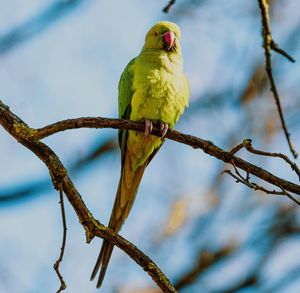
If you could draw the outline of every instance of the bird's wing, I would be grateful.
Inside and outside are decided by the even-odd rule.
[[[130,119],[131,107],[131,103],[132,97],[134,93],[133,87],[133,79],[134,75],[133,70],[133,65],[135,61],[134,57],[128,64],[122,74],[119,82],[118,89],[119,94],[118,97],[118,104],[119,118],[124,119]],[[125,153],[126,151],[126,143],[128,134],[128,130],[119,130],[119,137],[118,135],[119,144],[121,151],[121,155],[122,161],[123,163]]]
[[[119,145],[121,150],[122,168],[120,181],[114,205],[109,223],[109,227],[113,229],[117,232],[119,231],[130,210],[131,206],[133,203],[137,188],[138,188],[138,184],[143,173],[144,172],[139,172],[142,174],[138,177],[137,186],[133,185],[133,199],[121,208],[121,197],[122,185],[125,169],[124,170],[127,142],[128,130],[119,130]],[[133,68],[132,68],[135,58],[129,62],[122,74],[120,79],[118,88],[119,92],[118,102],[119,118],[124,119],[129,119],[131,111],[131,103],[132,97],[134,92],[132,88],[133,80]],[[97,289],[101,286],[106,272],[107,266],[111,256],[114,246],[108,240],[104,240],[102,244],[101,250],[97,260],[93,271],[91,276],[91,280],[93,280],[100,268],[100,272],[97,284]],[[127,166],[127,169],[131,170],[132,169]],[[118,217],[119,213],[121,215]]]

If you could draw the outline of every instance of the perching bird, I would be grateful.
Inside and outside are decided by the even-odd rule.
[[[119,130],[119,144],[121,151],[121,161],[122,165],[120,179],[113,208],[108,227],[116,232],[120,230],[132,207],[145,169],[163,143],[168,128],[172,129],[188,104],[189,96],[189,83],[183,72],[183,61],[179,42],[180,36],[180,29],[175,23],[163,21],[154,25],[148,32],[140,55],[130,61],[121,76],[119,83],[118,109],[120,118],[136,121],[145,121],[145,133],[128,130]],[[98,289],[102,284],[113,249],[113,245],[106,240],[103,241],[100,253],[90,279],[93,280],[101,267],[97,285]],[[160,124],[161,138],[150,134],[153,127],[152,122]]]

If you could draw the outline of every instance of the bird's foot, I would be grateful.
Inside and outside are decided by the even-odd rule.
[[[169,126],[168,124],[161,121],[160,124],[160,133],[162,138],[164,138],[168,131],[169,127]]]
[[[147,137],[148,137],[149,133],[150,135],[153,129],[153,124],[151,120],[145,119],[144,124],[145,122],[145,127],[144,136]]]

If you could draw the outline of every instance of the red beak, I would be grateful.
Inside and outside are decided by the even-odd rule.
[[[174,44],[175,38],[175,34],[171,31],[164,33],[163,36],[164,41],[167,47],[167,50],[173,49],[172,48]]]

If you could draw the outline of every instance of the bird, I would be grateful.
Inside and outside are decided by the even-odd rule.
[[[190,92],[189,82],[183,70],[183,59],[179,42],[181,32],[177,24],[166,21],[160,21],[150,28],[146,35],[145,42],[139,55],[130,61],[122,73],[118,87],[118,106],[119,118],[134,121],[142,121],[146,127],[143,133],[131,130],[119,130],[118,139],[121,152],[121,167],[120,178],[108,227],[118,233],[129,214],[133,205],[145,169],[158,151],[164,142],[168,129],[173,129],[175,124],[188,105]],[[113,249],[114,245],[104,239],[95,266],[91,275],[92,281],[100,271],[96,287],[100,288],[102,284]],[[158,125],[160,130],[160,137],[152,135],[153,125]]]

